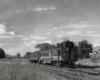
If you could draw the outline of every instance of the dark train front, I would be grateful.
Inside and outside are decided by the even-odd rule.
[[[65,41],[67,42],[63,42],[61,46],[59,47],[48,50],[42,51],[38,51],[31,54],[30,55],[29,61],[30,60],[32,62],[37,62],[43,64],[48,64],[60,66],[73,67],[75,66],[75,63],[78,59],[78,52],[77,47],[75,47],[74,43],[70,41]]]
[[[75,63],[78,59],[78,51],[77,47],[75,47],[74,43],[70,41],[65,41],[67,42],[64,42],[62,47],[61,48],[61,55],[62,59],[61,66],[74,67],[75,65]]]

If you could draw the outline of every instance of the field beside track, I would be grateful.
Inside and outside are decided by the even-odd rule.
[[[73,76],[71,73],[72,77],[70,77],[70,78],[55,74],[53,70],[55,69],[51,69],[52,67],[48,69],[45,65],[45,67],[43,66],[45,68],[42,68],[42,66],[38,64],[31,63],[26,59],[14,59],[10,60],[6,59],[1,59],[0,62],[0,80],[74,80],[73,77]],[[86,78],[84,79],[83,77],[82,80],[87,80]],[[49,71],[49,69],[51,70],[53,71]],[[90,79],[88,78],[88,80],[92,80]],[[84,76],[82,75],[83,76],[78,76],[80,77]],[[95,80],[97,79],[92,79]],[[69,76],[69,73],[68,74]]]
[[[77,61],[76,62],[77,65],[81,65],[92,66],[100,66],[100,59],[80,59]]]
[[[19,59],[16,59],[12,60],[0,60],[0,80],[68,80],[70,79],[66,79],[66,78],[55,75],[52,73],[47,72],[42,70],[41,69],[39,66],[37,66],[34,64],[29,63],[28,60],[21,59],[17,60]]]

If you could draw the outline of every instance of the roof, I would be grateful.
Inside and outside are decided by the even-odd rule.
[[[93,47],[93,52],[96,52],[99,57],[100,55],[100,47]]]
[[[100,51],[100,47],[93,47],[93,51]]]

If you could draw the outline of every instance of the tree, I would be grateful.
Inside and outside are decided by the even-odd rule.
[[[20,53],[17,53],[17,58],[20,58]]]
[[[93,49],[93,45],[86,40],[84,40],[78,43],[79,56],[81,58],[89,58],[90,56],[89,55],[90,51],[91,53]]]
[[[27,52],[26,51],[25,58],[29,58],[31,53],[32,52]]]
[[[41,50],[46,50],[56,47],[54,44],[44,43],[40,43],[42,44],[38,44],[34,47],[37,48],[39,48]]]
[[[5,58],[5,51],[4,50],[0,48],[0,59]]]

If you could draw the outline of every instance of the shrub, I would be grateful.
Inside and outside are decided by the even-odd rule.
[[[4,50],[0,48],[0,59],[5,58],[5,51]]]

